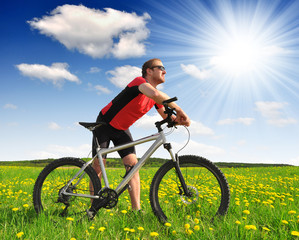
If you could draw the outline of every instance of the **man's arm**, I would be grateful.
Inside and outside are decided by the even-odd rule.
[[[168,100],[170,97],[165,93],[158,90],[148,83],[144,83],[140,85],[139,86],[139,91],[141,92],[148,97],[154,100],[156,103],[161,104],[164,102],[162,101]],[[172,102],[168,104],[170,108],[175,108],[177,113],[176,122],[178,122],[178,124],[188,126],[190,125],[190,120],[188,116],[184,112],[175,102]],[[160,112],[158,111],[162,117],[166,115],[161,114],[162,109]]]

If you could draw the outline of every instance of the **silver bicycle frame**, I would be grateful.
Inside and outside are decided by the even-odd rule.
[[[135,146],[141,144],[152,141],[155,141],[144,154],[140,159],[137,164],[133,167],[127,175],[117,187],[115,190],[118,195],[132,178],[135,174],[145,163],[150,157],[161,145],[166,143],[166,139],[165,135],[163,131],[158,133],[138,140],[133,141],[129,143],[118,146],[107,148],[103,148],[97,147],[97,154],[89,161],[85,164],[83,166],[73,178],[67,184],[62,191],[63,195],[67,195],[84,197],[96,199],[100,197],[98,196],[84,194],[70,193],[66,191],[73,181],[75,179],[82,173],[82,175],[76,183],[72,185],[77,186],[78,184],[85,173],[83,172],[87,166],[91,164],[96,157],[98,157],[99,163],[101,169],[102,175],[104,182],[104,188],[109,188],[109,183],[105,167],[103,161],[103,155],[125,149],[129,147]],[[166,149],[169,151],[172,161],[176,161],[175,155],[173,153],[172,149]]]

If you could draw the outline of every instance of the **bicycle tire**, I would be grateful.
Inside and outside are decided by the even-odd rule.
[[[62,158],[54,161],[45,167],[39,175],[35,183],[33,193],[33,202],[35,211],[39,214],[44,211],[48,215],[59,215],[57,216],[74,215],[84,212],[91,206],[91,201],[89,198],[74,196],[64,196],[63,199],[59,198],[59,192],[65,185],[79,170],[86,163],[82,160],[77,158]],[[90,194],[89,186],[91,182],[96,194],[101,188],[100,180],[90,164],[84,171],[85,174],[80,182],[77,186],[73,187],[73,184],[67,191],[75,193]]]
[[[179,157],[179,165],[188,189],[193,192],[193,196],[189,198],[183,195],[183,191],[181,187],[180,181],[177,176],[173,161],[169,161],[162,165],[153,178],[150,189],[150,201],[153,212],[161,222],[168,222],[177,219],[181,220],[188,216],[189,217],[212,221],[216,215],[225,215],[229,207],[230,197],[229,185],[222,171],[214,164],[210,161],[204,158],[197,156],[187,155]]]

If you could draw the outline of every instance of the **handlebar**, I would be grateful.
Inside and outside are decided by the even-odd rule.
[[[167,117],[161,121],[156,122],[155,124],[159,132],[163,131],[162,130],[161,126],[166,123],[167,123],[167,127],[172,128],[170,127],[174,127],[177,123],[176,122],[172,120],[171,116],[174,115],[176,115],[175,108],[171,108],[167,105],[170,103],[178,100],[177,97],[172,97],[174,98],[171,98],[162,102],[163,105],[165,109],[164,113],[167,114]]]

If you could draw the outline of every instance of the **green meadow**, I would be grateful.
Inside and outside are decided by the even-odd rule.
[[[299,239],[299,167],[288,166],[276,167],[263,167],[221,168],[230,184],[231,198],[230,207],[226,216],[217,218],[212,222],[203,217],[205,212],[199,212],[183,217],[178,213],[177,217],[162,225],[152,212],[149,200],[149,189],[152,178],[158,167],[147,167],[140,170],[141,182],[141,195],[143,214],[136,214],[131,212],[128,192],[122,194],[116,207],[112,209],[101,209],[93,221],[77,216],[54,217],[43,214],[37,216],[33,208],[32,197],[33,186],[37,177],[41,171],[43,167],[7,166],[0,166],[0,233],[1,239],[59,239],[63,240],[88,239],[229,239]],[[115,186],[124,174],[124,170],[120,168],[107,168],[110,183]]]

